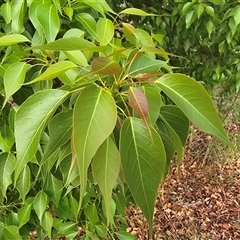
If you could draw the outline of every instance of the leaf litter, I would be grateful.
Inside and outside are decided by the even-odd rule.
[[[128,223],[127,231],[141,240],[149,239],[162,240],[195,240],[199,239],[204,240],[231,240],[240,239],[240,159],[238,153],[234,153],[225,147],[217,140],[205,133],[200,132],[192,125],[190,135],[189,135],[181,168],[180,178],[178,177],[177,166],[173,166],[166,180],[159,189],[158,197],[156,201],[154,215],[153,238],[149,236],[148,226],[140,209],[131,204],[126,210],[126,219]],[[237,136],[240,132],[240,124],[231,123],[226,129],[230,136]]]

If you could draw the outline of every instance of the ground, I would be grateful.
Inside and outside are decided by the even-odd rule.
[[[169,175],[164,183],[160,186],[155,208],[153,234],[153,238],[149,237],[148,227],[144,218],[140,210],[132,205],[127,209],[126,214],[129,226],[127,230],[141,240],[149,239],[162,240],[233,240],[240,239],[240,160],[238,152],[234,152],[210,136],[199,131],[194,127],[192,127],[192,132],[189,136],[179,178],[177,172],[176,166],[173,166]],[[240,125],[231,123],[226,129],[229,133],[234,144],[238,143],[237,139],[240,132]]]

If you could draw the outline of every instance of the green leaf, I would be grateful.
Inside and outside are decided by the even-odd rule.
[[[197,7],[198,16],[198,20],[199,19],[204,11],[204,5],[201,3],[199,3]]]
[[[182,74],[167,74],[160,78],[156,82],[160,87],[175,103],[191,121],[199,127],[199,129],[206,132],[214,135],[218,137],[224,141],[228,144],[232,146],[232,144],[228,138],[225,132],[222,124],[212,100],[202,85],[193,79]]]
[[[70,234],[75,233],[77,234],[76,229],[76,223],[74,222],[65,222],[61,223],[59,230],[59,233],[62,234],[66,235]]]
[[[131,234],[125,231],[118,231],[120,232],[116,232],[117,237],[121,240],[137,240],[137,238]]]
[[[12,153],[1,153],[0,156],[0,188],[2,191],[3,196],[5,197],[6,192],[7,188],[12,182],[12,174],[14,170],[15,166],[16,159]]]
[[[43,156],[42,161],[46,159],[52,154],[61,146],[67,142],[70,138],[72,133],[72,118],[73,112],[74,111],[70,110],[66,112],[61,112],[52,118],[50,122],[48,127],[49,131],[49,142]]]
[[[177,134],[179,137],[183,146],[185,145],[189,131],[189,121],[188,119],[182,111],[176,106],[166,105],[168,106],[162,106],[161,109],[160,113],[161,115],[168,123]]]
[[[95,203],[92,204],[86,208],[84,209],[84,213],[87,218],[91,224],[95,225],[99,220],[97,209]]]
[[[3,126],[0,126],[0,149],[4,152],[10,152],[12,147],[14,144],[15,143],[15,139],[14,134],[12,130],[8,125],[4,124]]]
[[[205,6],[205,10],[210,16],[214,17],[214,8],[210,6]]]
[[[51,4],[45,3],[43,4],[38,4],[40,5],[36,8],[36,12],[35,13],[45,35],[47,42],[53,42],[55,39],[57,35],[60,28],[60,21],[58,15],[57,10],[54,4]]]
[[[10,20],[12,20],[11,7],[12,6],[10,2],[9,1],[1,5],[1,13],[4,18],[4,19],[7,25],[8,24],[12,21]]]
[[[3,233],[3,239],[10,240],[22,240],[22,238],[19,233],[19,227],[14,225],[7,225],[9,226],[5,226]]]
[[[62,62],[58,62],[52,65],[42,74],[38,77],[27,83],[27,84],[31,84],[35,82],[46,80],[51,80],[59,76],[63,73],[67,71],[69,69],[76,67],[76,66],[73,62],[67,61],[60,61]]]
[[[129,8],[125,9],[118,14],[127,14],[131,15],[144,16],[157,16],[154,14],[150,14],[140,9],[134,8]]]
[[[101,46],[106,46],[112,39],[114,35],[114,26],[111,20],[104,18],[100,18],[97,23],[96,26],[98,39],[99,41]]]
[[[190,10],[191,9],[194,4],[195,6],[195,3],[193,2],[188,2],[186,3],[185,3],[182,9],[182,16],[186,15]]]
[[[107,228],[101,225],[95,225],[96,231],[99,236],[103,238],[107,238]]]
[[[46,211],[43,214],[41,225],[46,232],[48,236],[51,236],[52,234],[51,235],[53,223],[53,217],[50,212]]]
[[[105,16],[104,11],[102,7],[102,6],[101,2],[102,2],[104,1],[99,1],[85,0],[77,0],[77,1],[85,4],[89,6],[94,9],[100,13],[101,13],[101,15]]]
[[[52,50],[64,51],[79,50],[90,49],[96,47],[96,45],[91,42],[87,41],[87,40],[75,37],[70,37],[72,38],[65,38],[59,39],[53,42],[46,44],[47,45],[35,46],[31,47],[31,49],[35,49]],[[0,39],[1,40],[1,37]],[[1,42],[0,43],[1,45]]]
[[[83,51],[78,50],[74,50],[72,51],[65,51],[64,53],[68,59],[72,61],[74,63],[80,66],[85,67],[89,64],[88,63],[87,60],[85,56],[82,52]]]
[[[152,127],[150,132],[141,119],[133,118],[126,118],[122,126],[120,136],[120,152],[124,176],[130,190],[136,202],[139,206],[144,214],[149,224],[150,231],[152,229],[153,211],[159,185],[164,173],[166,157],[164,146],[160,137],[156,131]]]
[[[98,39],[98,36],[96,30],[97,29],[96,26],[96,22],[95,20],[90,14],[86,13],[80,13],[76,15],[76,20],[78,20],[83,26],[92,37],[94,39]]]
[[[25,167],[23,167],[22,171],[21,171],[16,183],[15,186],[24,202],[27,194],[29,192],[31,187],[30,170],[27,164]]]
[[[113,219],[115,211],[113,212],[112,212],[110,207],[108,206],[111,206],[112,197],[112,191],[114,187],[116,184],[120,169],[120,156],[117,148],[111,137],[108,137],[105,141],[99,148],[96,153],[93,159],[92,166],[92,168],[94,179],[99,186],[101,192],[103,197],[103,201],[105,202],[105,206],[107,206],[106,211],[107,225],[110,223],[114,223]]]
[[[46,209],[48,202],[48,198],[46,194],[42,189],[40,192],[38,192],[37,196],[35,198],[33,203],[33,207],[37,215],[39,220],[40,220],[40,224],[41,224],[43,215],[46,210]]]
[[[27,223],[30,219],[32,207],[32,204],[27,204],[29,205],[26,205],[19,209],[18,212],[19,228],[20,228]]]
[[[155,88],[151,86],[144,86],[141,88],[145,95],[146,95],[148,103],[148,110],[149,122],[150,122],[153,127],[159,115],[160,110],[162,102],[161,97],[161,95],[159,91]]]
[[[94,59],[92,63],[92,71],[94,74],[111,75],[118,75],[121,71],[121,67],[118,63],[113,61],[106,57],[98,57]]]
[[[139,115],[146,125],[148,128],[148,102],[147,98],[143,92],[139,89],[138,88],[130,87],[128,91],[128,102],[129,104],[135,112]]]
[[[44,129],[48,120],[52,115],[56,109],[62,102],[68,93],[65,91],[52,89],[50,90],[46,90],[40,91],[34,94],[25,101],[19,108],[16,114],[15,119],[15,133],[16,143],[17,157],[15,173],[15,181],[16,181],[21,171],[26,164],[26,163],[30,161],[36,153],[41,136]]]
[[[27,66],[26,68],[26,63],[22,62],[17,62],[10,65],[5,72],[3,78],[5,93],[5,100],[2,107],[3,108],[7,102],[10,96],[20,89],[25,79],[26,72]]]
[[[24,30],[24,25],[23,25],[25,2],[23,1],[16,0],[12,0],[11,3],[11,9],[12,21],[12,25],[11,23],[13,33],[22,33]]]
[[[166,62],[165,62],[161,60],[155,60],[151,59],[144,55],[141,55],[141,56],[134,60],[130,67],[129,72],[128,70],[128,75],[133,77],[140,73],[152,73],[156,74],[159,70],[161,68],[165,66],[166,66]]]
[[[45,193],[46,193],[53,202],[54,203],[57,208],[61,197],[61,196],[63,188],[63,184],[62,181],[61,181],[56,178],[55,178],[53,174],[49,173],[48,176],[45,187],[44,188]]]
[[[80,186],[81,184],[80,193],[80,207],[84,196],[86,187],[87,179],[87,174],[90,163],[97,150],[100,146],[105,140],[112,132],[115,126],[117,118],[117,111],[116,107],[115,102],[111,95],[102,88],[93,86],[88,87],[81,91],[74,108],[73,121],[73,148],[77,158],[77,163],[79,171],[80,177]]]
[[[237,6],[235,9],[234,14],[234,19],[237,27],[240,23],[240,6]]]
[[[25,36],[18,34],[10,34],[8,35],[7,35],[0,37],[0,46],[7,46],[20,43],[25,42],[29,42],[29,41]]]

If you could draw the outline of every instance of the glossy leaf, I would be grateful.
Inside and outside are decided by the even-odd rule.
[[[97,23],[96,26],[98,38],[99,41],[101,46],[104,46],[108,44],[112,39],[114,35],[114,26],[111,20],[104,18],[100,18]]]
[[[154,73],[154,74],[158,73],[159,69],[165,66],[166,66],[166,62],[165,62],[161,60],[155,60],[151,59],[144,55],[141,55],[141,56],[135,59],[131,65],[129,70],[128,73],[129,75],[134,77],[135,76],[140,73]]]
[[[5,2],[7,3],[3,3],[1,6],[1,13],[4,18],[4,19],[7,25],[8,24],[10,23],[12,19],[11,6],[12,6],[10,2]]]
[[[52,118],[50,122],[48,127],[49,131],[49,142],[46,149],[44,153],[43,160],[46,159],[61,146],[67,142],[70,139],[72,131],[72,118],[73,112],[70,110],[66,112],[61,112]]]
[[[127,14],[131,15],[144,16],[155,16],[155,14],[150,14],[140,9],[134,8],[129,8],[125,9],[118,14]]]
[[[19,227],[14,225],[9,225],[5,226],[3,233],[3,239],[10,240],[10,239],[13,240],[22,240],[22,238],[19,233]]]
[[[112,132],[115,126],[117,118],[117,112],[115,102],[111,95],[102,88],[93,86],[92,87],[88,87],[81,91],[74,108],[73,121],[73,146],[77,159],[77,163],[79,171],[80,177],[80,186],[81,184],[80,193],[80,207],[85,193],[87,179],[87,172],[91,161],[97,150],[100,146],[105,140]]]
[[[45,4],[38,4],[40,5],[36,8],[36,12],[35,13],[39,22],[41,26],[45,36],[47,40],[47,42],[53,42],[55,39],[57,35],[60,28],[60,21],[57,12],[56,6],[53,4],[43,3]]]
[[[11,3],[11,15],[13,16],[12,19],[12,25],[11,23],[13,33],[22,33],[24,30],[24,26],[23,22],[24,16],[24,5],[25,5],[24,1],[14,0],[12,0]]]
[[[7,46],[11,45],[25,42],[29,42],[29,41],[25,36],[18,34],[10,34],[8,35],[7,35],[0,37],[0,46]]]
[[[76,15],[76,19],[80,22],[87,31],[87,33],[91,35],[94,39],[98,39],[98,36],[96,30],[97,29],[96,26],[96,22],[95,20],[90,14],[86,13],[80,13]]]
[[[31,181],[30,170],[27,164],[21,171],[16,183],[15,186],[19,193],[21,198],[22,198],[23,202],[25,201],[25,198],[27,194],[30,190],[31,186]]]
[[[144,214],[149,224],[149,228],[151,229],[152,225],[154,205],[159,185],[164,173],[166,157],[165,150],[161,139],[157,132],[152,127],[150,132],[141,119],[133,118],[127,118],[122,125],[120,136],[120,151],[123,171],[125,179],[132,194],[136,202],[139,206]]]
[[[111,210],[110,205],[111,207],[112,195],[112,191],[114,187],[116,184],[120,169],[120,156],[117,148],[111,137],[108,137],[102,145],[100,146],[95,155],[92,164],[92,169],[95,182],[98,184],[103,197],[103,201],[105,202],[105,206],[107,206],[106,211],[106,216],[108,224],[110,223],[114,223],[113,219],[115,211],[113,213]]]
[[[12,174],[14,170],[15,166],[15,162],[16,160],[13,154],[11,153],[1,153],[0,156],[0,188],[4,197],[5,197],[6,192],[7,188],[12,182]]]
[[[197,82],[193,79],[182,74],[167,74],[160,78],[156,82],[160,87],[177,105],[190,120],[199,127],[199,129],[206,132],[214,135],[218,137],[223,140],[230,145],[232,144],[227,137],[215,107],[211,98],[201,84]]]
[[[129,104],[135,112],[139,115],[146,125],[147,127],[149,126],[148,119],[148,102],[147,98],[143,92],[140,89],[136,88],[130,87],[128,91],[128,102]]]
[[[48,199],[46,193],[42,190],[39,192],[38,192],[37,196],[35,198],[33,203],[33,207],[37,215],[39,220],[40,220],[40,224],[41,223],[43,215],[46,210],[46,208],[48,203]]]
[[[45,128],[46,123],[55,111],[56,109],[62,102],[68,93],[64,91],[60,90],[53,89],[51,90],[46,90],[40,91],[34,94],[25,101],[19,108],[16,114],[15,121],[15,135],[16,141],[17,159],[15,173],[15,181],[16,181],[20,173],[26,164],[26,163],[30,161],[36,153],[43,129]]]
[[[26,68],[26,63],[22,62],[18,62],[10,65],[5,72],[3,78],[5,93],[5,100],[3,104],[3,108],[4,107],[8,100],[11,95],[12,95],[21,88],[22,84],[24,83],[26,72],[27,66]]]
[[[42,74],[38,77],[34,79],[30,82],[27,84],[31,84],[35,82],[46,80],[51,80],[59,76],[63,73],[67,71],[69,69],[76,67],[76,66],[73,62],[67,61],[60,61],[62,62],[58,62],[52,65]]]
[[[118,75],[121,71],[121,66],[117,63],[113,61],[106,57],[98,57],[94,59],[92,63],[92,72],[96,74],[109,75]]]
[[[63,51],[79,50],[90,49],[96,47],[93,43],[84,39],[79,38],[75,37],[70,37],[72,38],[62,38],[50,43],[46,44],[47,45],[36,46],[30,47],[33,49],[54,50]]]
[[[46,232],[48,236],[51,236],[52,229],[53,223],[53,217],[50,212],[46,211],[43,214],[41,225]]]
[[[32,204],[27,204],[29,205],[26,205],[19,209],[18,212],[19,228],[20,228],[30,220],[31,212],[32,208]]]

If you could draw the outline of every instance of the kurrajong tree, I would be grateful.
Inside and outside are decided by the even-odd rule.
[[[66,1],[51,0],[37,1],[24,1],[12,0],[1,4],[1,22],[0,45],[1,51],[0,84],[1,117],[0,122],[0,203],[0,239],[28,239],[30,234],[36,234],[38,239],[66,237],[72,239],[134,239],[132,235],[125,232],[124,208],[130,200],[140,206],[149,224],[149,229],[151,234],[154,204],[159,184],[167,174],[174,155],[180,165],[190,120],[201,129],[216,136],[230,145],[210,96],[201,84],[184,74],[174,73],[169,61],[175,57],[162,49],[162,42],[158,35],[146,31],[121,20],[126,15],[154,17],[139,9],[129,8],[116,14],[105,1],[90,1],[86,0]],[[174,104],[167,105],[162,94],[169,97]]]

